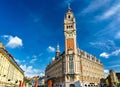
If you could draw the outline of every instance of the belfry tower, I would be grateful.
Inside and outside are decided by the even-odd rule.
[[[79,75],[80,69],[79,64],[80,66],[79,57],[78,59],[77,54],[76,39],[76,23],[74,15],[69,5],[68,8],[68,9],[65,15],[64,22],[64,27],[65,43],[65,72],[64,70],[65,74],[65,80],[66,84],[65,82],[66,87],[69,87],[66,85],[72,84],[74,82],[79,80]]]
[[[64,28],[65,42],[65,53],[67,54],[69,50],[72,50],[75,54],[76,52],[76,23],[74,15],[69,5],[68,8],[68,9],[65,15],[64,22]]]
[[[60,51],[60,47],[58,44],[56,48],[56,53],[55,57],[56,59],[49,63],[50,64],[46,67],[45,74],[46,78],[45,80],[48,87],[99,87],[101,83],[101,79],[104,78],[104,69],[103,65],[99,59],[98,59],[94,56],[90,54],[85,51],[84,51],[77,47],[76,42],[77,44],[76,36],[77,38],[76,31],[76,24],[75,17],[70,7],[69,5],[68,8],[65,14],[64,21],[64,25],[65,47],[64,52],[61,53]]]

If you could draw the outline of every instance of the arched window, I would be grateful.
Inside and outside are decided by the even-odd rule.
[[[70,15],[68,15],[68,18],[70,18]]]
[[[70,84],[70,87],[75,87],[75,85],[74,84]]]
[[[69,27],[70,29],[70,26]]]
[[[67,28],[68,30],[68,25]]]

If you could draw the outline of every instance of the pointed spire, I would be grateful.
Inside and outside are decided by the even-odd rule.
[[[68,9],[72,9],[70,7],[70,3],[68,3]]]
[[[0,40],[0,48],[6,49],[5,48]]]
[[[70,2],[69,4],[68,2],[68,12],[71,12]]]
[[[60,52],[60,48],[58,43],[57,46],[56,52]]]
[[[56,53],[56,59],[60,54],[60,48],[59,44],[57,44]]]

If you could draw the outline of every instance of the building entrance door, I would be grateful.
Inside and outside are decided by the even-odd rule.
[[[70,87],[75,87],[75,85],[74,84],[70,84]]]

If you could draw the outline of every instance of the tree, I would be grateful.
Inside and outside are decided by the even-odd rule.
[[[27,82],[29,85],[32,85],[30,81],[31,81],[31,80],[25,77],[24,80],[25,86]]]

